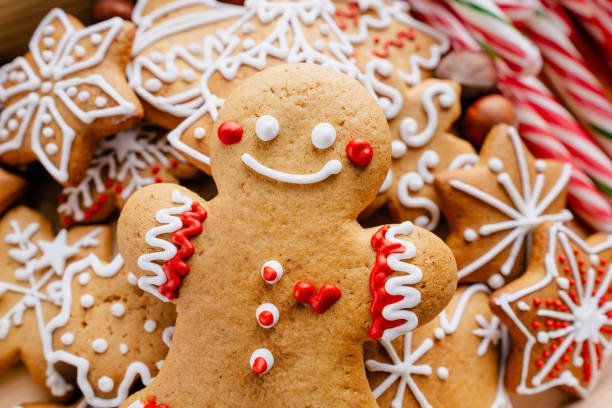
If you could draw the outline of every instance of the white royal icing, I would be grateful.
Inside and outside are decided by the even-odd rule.
[[[60,9],[55,8],[50,11],[41,22],[29,42],[29,50],[40,76],[38,77],[25,58],[20,57],[0,68],[0,106],[13,96],[21,95],[20,99],[10,105],[0,113],[0,155],[23,147],[27,130],[31,124],[30,136],[31,148],[41,163],[54,178],[61,182],[68,181],[68,166],[75,133],[60,114],[59,103],[67,108],[77,119],[86,124],[103,117],[129,115],[135,112],[136,107],[125,99],[100,75],[79,76],[80,73],[97,65],[102,61],[123,25],[122,18],[115,18],[78,30],[73,27],[65,13]],[[86,103],[85,91],[76,94],[83,87],[95,88],[104,94],[93,105]],[[92,53],[88,56],[83,53],[84,47],[79,43],[92,36],[99,38]],[[64,32],[57,45],[51,37],[45,37],[54,24],[61,25]],[[48,126],[54,122],[61,135],[61,146],[46,140],[53,130]],[[39,50],[41,46],[54,49]],[[112,105],[107,102],[113,100]]]
[[[293,184],[314,184],[325,180],[331,176],[339,173],[342,169],[342,163],[338,160],[330,160],[317,172],[309,174],[296,174],[279,171],[265,166],[248,153],[244,153],[242,156],[242,160],[244,164],[256,172],[266,177],[282,182]]]

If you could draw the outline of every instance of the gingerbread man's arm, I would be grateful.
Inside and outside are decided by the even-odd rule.
[[[123,256],[126,264],[136,276],[140,288],[153,294],[159,298],[166,301],[177,297],[182,278],[190,271],[186,261],[193,253],[194,249],[190,240],[202,231],[202,223],[206,219],[205,200],[186,188],[173,184],[164,183],[147,186],[132,195],[122,210],[118,226],[117,234],[119,251]]]
[[[363,231],[371,239],[372,256],[375,260],[375,264],[370,274],[369,281],[371,298],[370,313],[373,320],[369,332],[370,337],[374,339],[382,338],[390,340],[430,321],[442,311],[450,301],[457,287],[457,270],[455,260],[449,248],[434,234],[409,222],[372,228]]]

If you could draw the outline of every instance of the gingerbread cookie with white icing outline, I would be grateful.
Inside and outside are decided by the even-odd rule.
[[[510,406],[503,384],[506,360],[509,349],[509,337],[489,308],[489,296],[491,292],[485,284],[459,287],[448,307],[433,321],[391,342],[382,340],[378,343],[366,343],[364,350],[369,380],[380,407],[418,407],[422,408],[441,407],[501,408]],[[477,386],[478,398],[473,398],[472,393]],[[470,374],[464,371],[469,366]]]
[[[71,225],[79,223],[95,223],[107,219],[117,208],[121,208],[129,196],[136,190],[152,183],[170,182],[176,183],[180,180],[195,178],[199,172],[189,164],[167,141],[165,131],[153,125],[142,124],[134,128],[120,132],[113,136],[102,141],[84,179],[77,186],[64,188],[59,199],[58,212],[63,225]]]
[[[372,96],[354,79],[317,65],[276,66],[254,76],[252,81],[237,88],[224,104],[214,128],[215,138],[210,139],[212,171],[220,194],[208,203],[183,187],[167,184],[148,185],[131,196],[121,214],[118,229],[119,248],[131,270],[140,272],[139,286],[162,298],[171,298],[179,310],[171,350],[158,376],[148,387],[131,397],[122,407],[166,406],[186,408],[215,405],[222,399],[224,406],[377,406],[367,382],[361,345],[370,338],[392,339],[435,317],[452,297],[456,283],[455,263],[447,247],[434,235],[408,222],[364,231],[355,219],[374,197],[390,165],[390,138],[386,119]]]
[[[125,68],[129,59],[129,51],[135,31],[134,25],[119,18],[114,18],[85,28],[76,18],[57,8],[51,10],[41,22],[30,40],[28,53],[23,57],[18,57],[0,68],[0,104],[5,106],[0,115],[0,162],[10,165],[16,165],[39,161],[52,176],[63,185],[75,185],[83,179],[99,141],[107,136],[131,126],[143,116],[141,104],[125,80]]]
[[[530,264],[525,274],[493,294],[491,304],[495,313],[508,328],[513,340],[513,346],[508,362],[506,385],[509,392],[521,394],[535,394],[557,386],[579,397],[587,397],[596,385],[602,372],[605,361],[612,351],[612,260],[612,236],[601,233],[592,235],[584,240],[562,223],[543,223],[536,231]]]
[[[460,282],[483,282],[496,289],[523,273],[530,250],[533,232],[538,225],[545,221],[553,220],[570,220],[573,216],[566,208],[566,187],[571,171],[570,166],[554,160],[536,160],[523,144],[515,128],[499,124],[491,130],[483,143],[479,160],[472,168],[444,171],[435,176],[435,185],[441,201],[441,208],[448,222],[451,231],[446,242],[450,246],[457,261]]]

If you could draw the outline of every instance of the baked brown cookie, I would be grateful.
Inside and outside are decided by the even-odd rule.
[[[549,222],[541,224],[536,231],[531,259],[526,274],[493,294],[491,304],[495,313],[508,328],[513,340],[512,350],[509,358],[506,382],[509,392],[521,394],[532,394],[556,387],[560,387],[574,395],[586,397],[598,382],[606,358],[612,349],[612,283],[612,236],[599,233],[582,240],[573,230],[562,224]]]
[[[509,348],[509,337],[497,317],[492,314],[488,304],[490,291],[485,284],[460,287],[447,308],[433,321],[391,342],[382,340],[378,343],[365,343],[364,350],[369,380],[380,407],[395,407],[501,408],[511,406],[504,389],[505,364]],[[473,390],[478,388],[478,396],[474,399]]]
[[[0,105],[4,105],[0,118],[0,162],[10,165],[16,165],[39,161],[56,180],[64,185],[75,185],[83,179],[99,141],[115,132],[129,128],[142,117],[142,108],[136,96],[129,87],[125,78],[125,70],[135,29],[132,23],[115,18],[85,28],[76,18],[65,13],[60,9],[52,9],[41,22],[30,40],[28,53],[23,57],[19,57],[0,68]]]
[[[347,406],[376,407],[364,370],[362,344],[368,339],[392,339],[435,317],[453,296],[457,275],[450,250],[434,235],[408,222],[364,231],[355,219],[374,197],[390,165],[390,140],[387,122],[375,100],[355,79],[319,65],[300,64],[274,67],[256,75],[229,95],[214,126],[215,138],[210,138],[211,168],[220,194],[208,203],[184,187],[168,184],[149,185],[131,196],[121,214],[118,227],[119,248],[131,270],[140,272],[139,286],[162,298],[172,299],[179,309],[172,348],[158,376],[148,387],[131,397],[123,407],[166,406],[186,408],[222,404],[227,407],[256,406]]]
[[[536,160],[523,144],[516,130],[506,125],[497,125],[487,136],[480,152],[480,159],[472,168],[444,171],[436,175],[435,184],[440,196],[442,210],[448,221],[451,232],[446,241],[451,248],[458,264],[460,282],[486,282],[493,288],[498,288],[523,273],[529,253],[534,229],[543,222],[551,220],[568,220],[573,217],[566,207],[566,187],[571,171],[570,166],[553,160]]]
[[[25,179],[0,168],[0,184],[2,187],[0,190],[0,213],[4,212],[14,201],[18,199],[25,189],[27,185],[27,183]]]

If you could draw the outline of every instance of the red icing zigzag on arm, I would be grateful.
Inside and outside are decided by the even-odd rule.
[[[369,335],[372,339],[377,340],[381,338],[385,330],[399,326],[403,324],[404,320],[389,321],[383,317],[382,312],[387,305],[401,301],[404,297],[400,295],[391,295],[385,290],[386,277],[397,271],[389,267],[387,261],[388,256],[395,253],[401,253],[405,252],[405,248],[399,243],[394,243],[387,240],[385,236],[391,226],[387,225],[381,228],[372,236],[371,245],[376,254],[376,263],[370,275],[370,289],[373,299],[370,308],[370,313],[373,319],[373,322],[369,330]]]
[[[182,279],[189,274],[190,270],[186,260],[194,254],[195,250],[190,238],[199,235],[202,231],[202,223],[207,217],[207,212],[199,203],[193,202],[191,206],[191,211],[187,211],[181,215],[181,220],[184,226],[172,234],[172,242],[178,246],[177,252],[173,258],[163,263],[162,268],[167,278],[167,282],[160,286],[159,291],[161,294],[169,299],[174,299],[178,297],[179,293],[179,289],[182,283]]]
[[[157,404],[156,397],[152,396],[153,397],[148,397],[148,401],[139,401],[143,404],[144,404],[143,408],[168,408],[168,406],[164,404]]]

